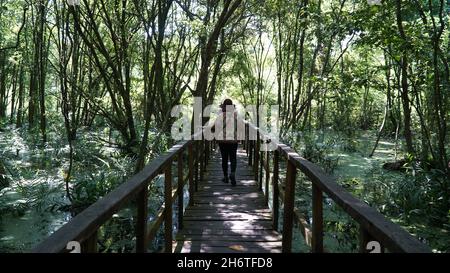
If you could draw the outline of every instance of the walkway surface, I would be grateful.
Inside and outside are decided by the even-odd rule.
[[[213,151],[202,181],[199,181],[199,189],[195,195],[194,204],[186,208],[183,224],[183,229],[178,232],[173,248],[174,252],[191,253],[248,253],[281,252],[281,235],[272,229],[272,212],[264,201],[263,192],[259,190],[251,168],[248,163],[245,151],[239,148],[238,152],[236,177],[237,183],[235,187],[222,182],[221,160],[219,151]]]

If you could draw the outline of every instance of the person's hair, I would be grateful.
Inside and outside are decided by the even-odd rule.
[[[227,98],[228,99],[225,99],[221,105],[222,111],[224,112],[226,111],[226,107],[229,105],[232,105],[233,107],[233,103],[231,99]]]

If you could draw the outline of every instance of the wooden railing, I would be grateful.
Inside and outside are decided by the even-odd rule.
[[[430,252],[429,247],[418,240],[396,224],[389,220],[376,210],[353,196],[338,184],[334,178],[328,175],[318,166],[303,158],[289,146],[277,142],[259,128],[250,123],[246,123],[246,137],[244,143],[249,159],[249,163],[253,168],[260,189],[264,188],[266,201],[269,206],[269,185],[271,177],[272,194],[273,228],[277,231],[280,205],[280,199],[284,204],[283,213],[282,252],[291,252],[294,219],[298,224],[301,233],[305,239],[306,244],[310,246],[312,252],[325,252],[323,240],[324,234],[323,205],[323,194],[326,194],[350,216],[359,224],[360,233],[359,240],[359,252],[368,252],[367,247],[368,242],[375,241],[379,243],[382,253],[386,249],[391,252]],[[303,214],[294,206],[296,177],[299,170],[312,182],[312,225],[310,225]],[[279,188],[280,180],[280,154],[286,161],[286,170],[284,190]],[[273,151],[262,151],[261,146],[271,142],[274,147]],[[273,171],[270,171],[270,157],[272,153]],[[263,182],[263,171],[265,178]]]
[[[164,252],[172,252],[172,243],[173,225],[172,221],[173,211],[172,204],[178,199],[178,227],[182,229],[183,221],[184,188],[187,180],[189,184],[189,205],[194,203],[194,192],[198,190],[198,181],[202,179],[206,164],[208,163],[211,143],[204,140],[195,140],[201,132],[191,136],[191,140],[181,142],[173,146],[169,151],[154,159],[141,171],[127,181],[76,216],[31,251],[41,253],[68,252],[66,248],[68,242],[75,241],[81,244],[81,252],[86,253],[97,252],[97,231],[104,224],[116,213],[131,201],[135,201],[137,208],[137,217],[135,229],[136,239],[136,252],[147,252],[148,243],[155,238],[160,227],[164,222]],[[164,202],[152,222],[148,224],[148,188],[154,178],[163,173],[164,177]],[[177,171],[178,179],[176,187],[172,187],[172,165],[177,160]],[[187,155],[188,172],[186,176],[183,172],[183,158]]]
[[[322,169],[298,155],[293,149],[286,145],[277,143],[253,124],[246,122],[243,146],[247,153],[249,165],[252,165],[259,188],[265,190],[265,202],[269,204],[269,189],[272,185],[273,228],[277,231],[280,206],[280,199],[283,203],[282,252],[291,252],[294,219],[298,224],[307,244],[311,246],[312,252],[323,252],[323,192],[327,195],[360,225],[360,250],[365,253],[367,242],[374,240],[392,252],[430,252],[429,248],[416,239],[400,227],[386,218],[374,209],[354,197],[337,184],[333,178],[324,173]],[[178,227],[182,229],[183,223],[184,186],[188,183],[189,204],[193,204],[198,186],[198,182],[202,180],[204,171],[209,159],[212,142],[204,140],[194,140],[204,132],[199,132],[190,140],[181,142],[175,145],[166,153],[156,158],[140,172],[76,216],[31,251],[34,252],[67,252],[66,245],[71,241],[79,242],[82,247],[81,252],[97,252],[98,229],[130,201],[135,201],[137,208],[137,217],[135,230],[136,238],[136,252],[147,252],[148,245],[156,236],[163,223],[164,225],[164,252],[172,252],[173,225],[172,220],[173,211],[172,204],[178,200]],[[297,171],[303,172],[312,183],[312,227],[300,211],[295,206],[295,187]],[[154,178],[163,173],[165,177],[164,202],[152,222],[148,224],[148,188]],[[279,189],[280,173],[280,156],[286,159],[286,173],[284,189]],[[177,161],[177,173],[178,179],[176,187],[172,187],[172,164]],[[269,141],[277,147],[274,151],[262,151],[260,147]],[[188,162],[188,174],[183,173],[184,161]],[[270,154],[273,159],[273,172],[270,171]],[[253,134],[256,138],[248,137]],[[187,160],[182,160],[186,156]]]

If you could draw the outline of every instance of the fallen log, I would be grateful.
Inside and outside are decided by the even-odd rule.
[[[407,169],[405,168],[406,160],[404,159],[402,159],[394,162],[388,162],[383,164],[383,169],[394,171],[403,171]]]

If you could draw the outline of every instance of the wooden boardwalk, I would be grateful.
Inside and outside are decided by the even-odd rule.
[[[238,184],[233,188],[230,183],[226,184],[221,181],[222,175],[220,154],[217,150],[212,152],[210,161],[206,169],[203,180],[199,181],[198,190],[195,195],[194,204],[186,208],[183,223],[183,227],[178,233],[173,245],[173,252],[192,253],[206,252],[211,253],[218,252],[222,253],[281,252],[282,236],[272,229],[272,215],[271,211],[265,202],[263,192],[259,190],[252,169],[248,164],[248,158],[244,150],[240,149],[238,151],[236,179]]]
[[[385,217],[375,209],[353,196],[337,183],[334,177],[328,175],[318,166],[301,157],[296,151],[284,143],[276,143],[277,147],[274,151],[261,150],[260,146],[271,138],[253,124],[246,122],[246,138],[243,145],[248,151],[238,150],[237,187],[222,182],[221,162],[219,152],[213,148],[215,143],[205,139],[196,140],[203,132],[199,131],[188,140],[175,144],[170,150],[154,159],[139,172],[76,216],[33,249],[33,253],[46,253],[69,252],[68,243],[75,241],[81,242],[81,252],[86,253],[98,252],[98,229],[126,205],[135,202],[137,206],[136,227],[136,253],[144,253],[148,251],[148,244],[154,240],[164,224],[164,252],[193,252],[248,253],[281,252],[288,253],[292,251],[294,228],[298,228],[311,252],[318,253],[324,252],[324,196],[330,198],[349,216],[359,225],[359,252],[369,253],[368,242],[379,241],[382,251],[409,253],[431,253],[430,248],[396,224]],[[304,214],[295,207],[295,189],[298,171],[311,181],[311,210],[307,212],[313,220],[309,222]],[[149,224],[148,205],[149,187],[161,173],[164,173],[164,202],[153,220]],[[173,239],[173,205],[175,201],[178,205],[177,221],[179,230]],[[188,185],[189,206],[183,211],[185,195],[183,189]],[[173,180],[173,164],[176,160],[177,178],[175,190]],[[279,225],[277,219],[282,217],[282,234],[278,233]],[[285,169],[285,177],[280,181],[280,168]],[[264,194],[259,188],[270,189],[270,193]],[[268,208],[267,201],[270,197],[272,209]],[[256,173],[260,174],[258,183],[255,178]],[[257,135],[256,139],[250,139],[249,135]],[[185,173],[185,163],[189,172]],[[280,212],[280,202],[284,206]],[[251,161],[254,169],[248,165]]]

